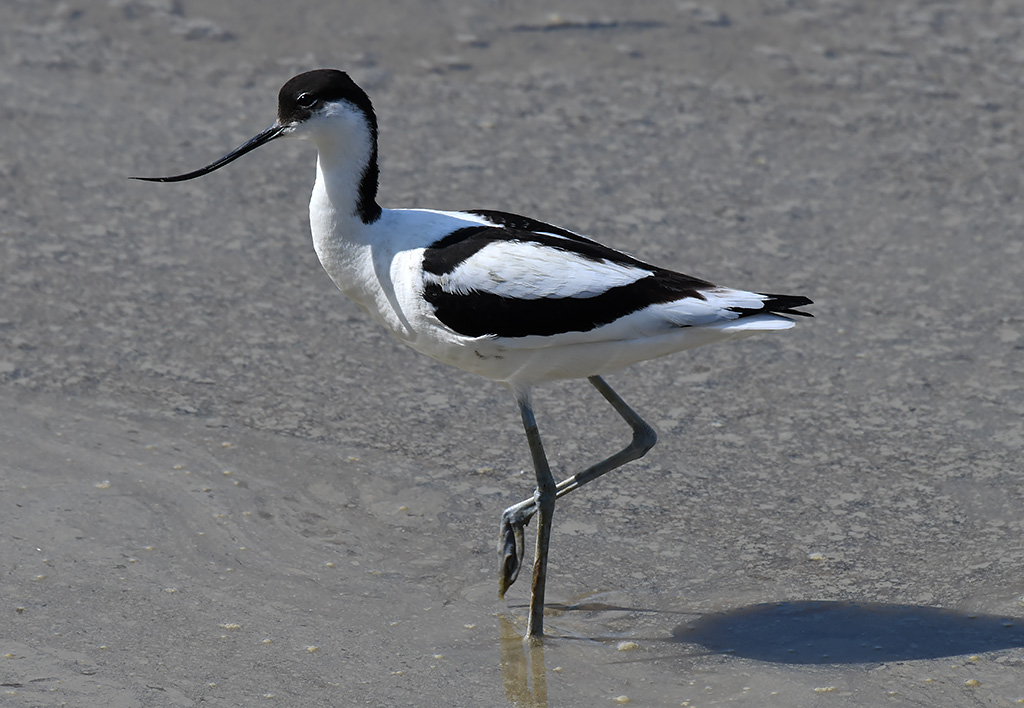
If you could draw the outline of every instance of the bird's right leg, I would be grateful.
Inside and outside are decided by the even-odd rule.
[[[534,563],[530,610],[526,636],[533,638],[543,636],[543,616],[548,554],[556,496],[556,485],[550,470],[540,437],[528,391],[517,392],[517,399],[536,474],[537,486],[532,502],[534,511],[539,515]],[[505,524],[503,515],[502,538],[503,554],[501,573],[500,592],[501,597],[517,576],[524,549],[524,530],[528,517],[520,524],[511,525]]]

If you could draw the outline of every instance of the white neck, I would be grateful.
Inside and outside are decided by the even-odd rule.
[[[375,220],[380,213],[376,201],[376,141],[370,125],[361,111],[348,104],[336,104],[327,112],[311,122],[309,136],[318,148],[317,174],[311,202],[311,218],[329,218],[332,227],[327,233],[336,232],[339,225],[346,234],[352,233],[347,222],[354,220],[361,223]],[[317,225],[312,227],[316,238]],[[320,214],[314,215],[314,209]]]

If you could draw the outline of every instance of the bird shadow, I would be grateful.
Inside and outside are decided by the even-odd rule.
[[[754,605],[703,615],[673,629],[671,641],[698,645],[711,652],[782,664],[849,664],[937,658],[1024,646],[1024,618],[961,612],[935,607],[835,601],[789,601]]]
[[[779,664],[799,665],[862,664],[929,659],[1024,647],[1024,618],[963,612],[927,606],[813,600],[765,603],[695,616],[693,620],[675,627],[668,636],[642,638],[646,642],[697,646],[703,649],[695,655],[720,654]],[[543,642],[524,642],[522,632],[510,620],[499,614],[501,633],[501,667],[506,699],[517,708],[548,708],[548,701]],[[595,601],[561,605],[553,603],[546,606],[546,614],[555,616],[578,612],[592,614],[614,612],[686,615],[685,611],[619,606]],[[545,640],[621,641],[623,637],[553,635],[546,635]],[[664,652],[656,658],[665,660]]]

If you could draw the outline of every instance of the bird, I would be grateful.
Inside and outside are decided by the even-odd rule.
[[[278,138],[295,137],[313,141],[319,153],[309,209],[312,240],[322,266],[339,289],[402,342],[433,359],[499,382],[511,390],[518,407],[537,481],[533,495],[503,511],[499,529],[499,596],[503,599],[525,560],[525,528],[536,514],[538,518],[526,639],[542,638],[548,555],[556,499],[646,454],[657,442],[657,433],[606,383],[604,376],[641,361],[716,342],[795,326],[794,316],[812,316],[799,308],[812,304],[808,297],[759,293],[725,287],[650,264],[577,233],[533,218],[491,209],[452,211],[418,208],[384,208],[378,204],[378,120],[369,96],[345,71],[317,69],[292,76],[279,91],[277,118],[271,126],[224,156],[199,170],[168,177],[132,177],[146,182],[179,182],[201,177]],[[631,429],[633,438],[622,450],[556,483],[536,423],[532,394],[534,386],[562,379],[587,379]]]

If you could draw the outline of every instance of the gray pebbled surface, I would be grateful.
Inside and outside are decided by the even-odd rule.
[[[16,0],[0,5],[0,562],[0,703],[6,706],[604,706],[623,696],[642,706],[1014,706],[1024,699],[1024,558],[1020,456],[1024,442],[1024,252],[1021,193],[1024,8],[1008,0],[643,2],[566,0],[550,10],[520,3],[110,0]],[[382,204],[519,211],[577,230],[655,262],[729,285],[812,296],[816,317],[793,330],[643,364],[608,379],[662,433],[660,445],[639,464],[559,504],[549,587],[553,640],[527,658],[519,639],[529,592],[523,583],[497,602],[494,551],[499,510],[529,493],[528,455],[508,392],[400,348],[332,287],[311,250],[305,212],[315,156],[309,144],[276,143],[203,180],[176,186],[128,183],[127,174],[167,174],[204,165],[270,124],[280,83],[317,65],[348,69],[368,90],[381,116]],[[539,422],[554,463],[564,472],[613,449],[625,431],[587,386],[569,382],[538,391]]]

